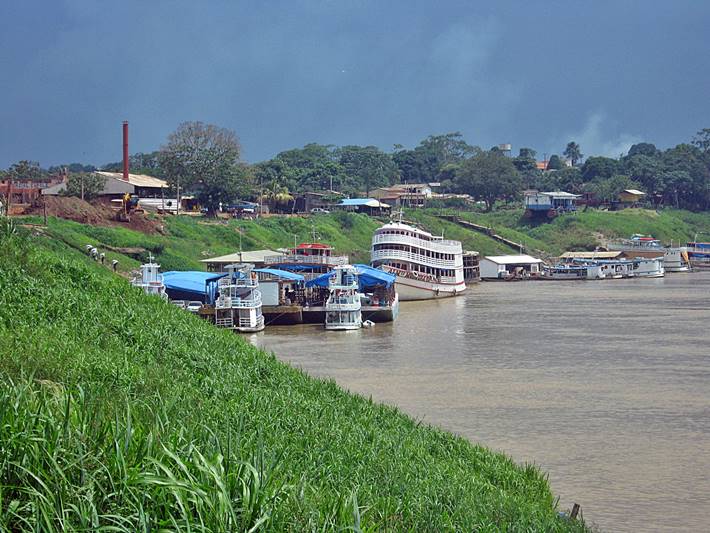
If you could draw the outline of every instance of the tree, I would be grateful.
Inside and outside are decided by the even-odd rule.
[[[557,154],[552,154],[548,162],[547,170],[561,170],[565,165],[561,158]]]
[[[590,184],[587,188],[590,192],[594,192],[597,198],[600,200],[609,202],[614,201],[618,198],[619,193],[627,189],[639,189],[642,187],[638,183],[633,181],[630,177],[623,175],[615,175],[608,178],[602,179]]]
[[[582,166],[582,176],[585,182],[594,180],[607,179],[614,175],[619,173],[620,165],[617,160],[601,156],[594,156],[588,158]]]
[[[191,190],[201,205],[207,209],[209,215],[213,216],[221,203],[227,203],[234,200],[240,188],[240,183],[246,178],[246,168],[239,164],[241,148],[236,134],[229,130],[200,122],[184,122],[169,136],[166,144],[161,147],[158,159],[168,181],[171,185]]]
[[[563,153],[564,156],[571,161],[573,166],[576,166],[579,161],[583,158],[580,147],[576,142],[572,141],[567,144],[567,145]]]
[[[545,173],[541,176],[537,184],[536,188],[540,190],[552,191],[557,190],[575,193],[581,193],[583,182],[580,169],[576,167],[566,167],[558,171]]]
[[[464,140],[462,134],[457,132],[440,135],[431,135],[425,139],[413,150],[405,150],[399,145],[395,145],[395,152],[391,155],[400,170],[401,181],[409,183],[420,183],[439,179],[439,175],[443,168],[451,164],[457,164],[481,150],[470,145]]]
[[[481,152],[462,163],[456,176],[456,187],[460,192],[469,194],[474,198],[485,202],[487,211],[491,211],[495,201],[499,199],[510,199],[520,191],[521,179],[511,159],[498,152]]]
[[[656,157],[659,152],[655,145],[651,143],[642,142],[632,145],[629,150],[627,155],[630,157],[641,155],[649,157]]]
[[[524,147],[519,149],[519,153],[518,158],[521,159],[530,159],[535,160],[537,152],[533,149]]]
[[[339,162],[347,175],[357,177],[364,187],[366,196],[369,196],[371,187],[379,187],[394,184],[399,180],[399,170],[390,155],[383,152],[375,146],[369,146],[365,147],[350,145],[339,148],[336,152]]]
[[[648,155],[644,155],[640,152],[636,152],[637,155],[629,156],[623,159],[623,172],[635,181],[639,182],[650,193],[660,193],[663,189],[663,183],[660,177],[663,171],[662,165],[658,158]]]
[[[710,128],[705,128],[697,132],[697,133],[693,139],[692,144],[698,148],[704,153],[710,152]]]
[[[95,172],[70,172],[67,179],[66,188],[62,195],[79,197],[83,200],[91,199],[97,196],[103,189],[107,178]]]
[[[38,162],[22,160],[13,164],[8,170],[7,177],[11,179],[27,179],[35,181],[40,180],[44,177],[45,173],[41,168]]]

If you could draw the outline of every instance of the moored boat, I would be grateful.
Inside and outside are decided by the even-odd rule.
[[[328,286],[330,293],[325,305],[325,330],[351,330],[360,329],[363,324],[357,270],[353,265],[339,265],[330,273]]]
[[[133,277],[131,284],[136,287],[140,288],[145,294],[158,296],[167,300],[168,297],[165,291],[163,276],[160,272],[160,265],[153,262],[153,258],[150,254],[148,263],[142,264],[139,273]]]
[[[220,278],[217,285],[218,295],[214,303],[215,313],[215,322],[217,326],[244,332],[255,332],[263,330],[265,326],[262,310],[262,303],[257,276],[253,270],[253,266],[248,264],[233,264],[226,267],[227,275]]]
[[[601,265],[589,264],[558,264],[554,265],[543,265],[542,275],[537,279],[546,280],[583,280],[604,279],[605,275]]]
[[[463,251],[460,241],[443,239],[411,225],[400,222],[390,222],[377,229],[372,237],[371,261],[373,266],[396,275],[396,288],[400,301],[442,298],[458,295],[466,289],[463,267]]]
[[[698,242],[694,241],[687,243],[687,253],[691,266],[699,268],[710,268],[710,242]]]

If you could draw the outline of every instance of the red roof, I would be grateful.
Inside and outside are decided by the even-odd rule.
[[[332,247],[328,245],[320,243],[302,243],[297,246],[297,249],[332,249]]]

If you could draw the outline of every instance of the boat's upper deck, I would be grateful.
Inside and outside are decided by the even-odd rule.
[[[445,238],[433,235],[425,231],[410,225],[398,222],[392,222],[377,229],[373,235],[372,244],[384,244],[388,243],[397,244],[407,244],[438,252],[453,254],[463,254],[462,246],[460,241],[443,239]]]

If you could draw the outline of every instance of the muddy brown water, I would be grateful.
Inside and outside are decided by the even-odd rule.
[[[316,376],[330,376],[346,389],[395,405],[411,415],[513,456],[517,462],[533,462],[546,471],[563,510],[580,503],[585,519],[608,531],[710,531],[710,272],[668,275],[664,278],[578,282],[481,283],[459,298],[437,301],[403,303],[398,321],[354,332],[326,332],[314,325],[273,327],[251,338],[252,342],[276,353],[278,357]]]

